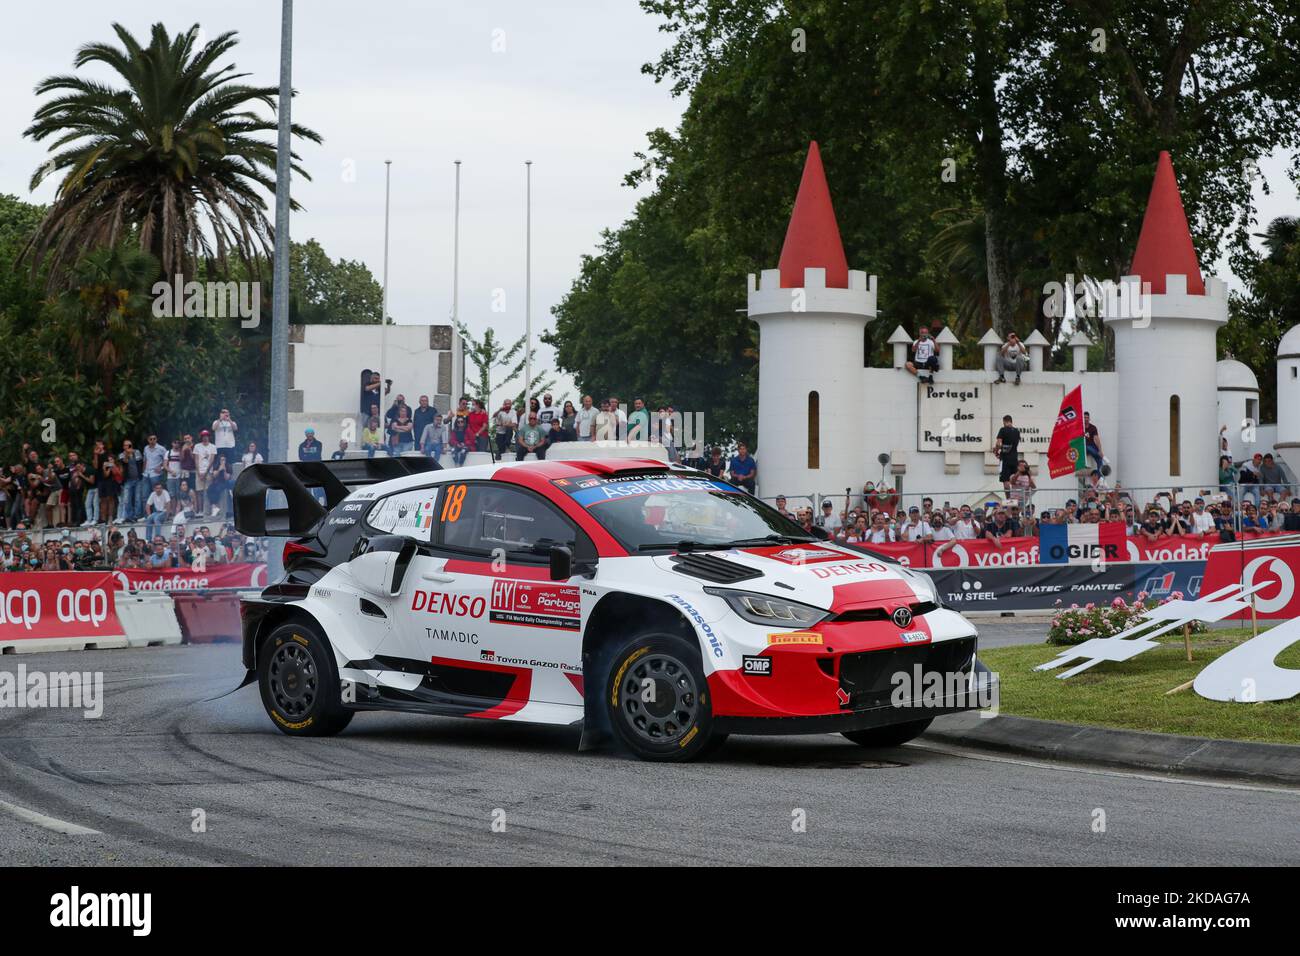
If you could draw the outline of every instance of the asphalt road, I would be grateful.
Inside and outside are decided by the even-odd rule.
[[[337,739],[289,739],[273,729],[252,686],[217,701],[206,700],[235,686],[242,674],[235,645],[4,656],[0,669],[103,670],[106,699],[102,718],[85,720],[79,711],[0,709],[0,864],[730,864],[1197,864],[1234,866],[1300,863],[1300,791],[1174,780],[952,751],[924,742],[872,753],[836,736],[735,738],[710,762],[683,766],[652,765],[605,754],[578,754],[576,731],[505,723],[363,713]],[[1041,640],[1042,626],[983,622],[987,641]],[[1102,810],[1106,832],[1093,832]],[[200,809],[207,828],[194,833]],[[801,810],[806,829],[791,827]]]

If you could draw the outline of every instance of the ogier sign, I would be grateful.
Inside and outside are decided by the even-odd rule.
[[[0,576],[0,643],[32,639],[122,637],[124,631],[115,611],[114,582],[110,572],[39,572],[26,574],[11,574]]]

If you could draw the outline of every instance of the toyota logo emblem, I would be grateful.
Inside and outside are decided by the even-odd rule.
[[[910,625],[912,621],[912,613],[910,609],[904,605],[895,609],[892,614],[892,620],[899,628],[904,628]]]

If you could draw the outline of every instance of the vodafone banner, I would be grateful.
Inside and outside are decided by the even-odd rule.
[[[1050,563],[1041,559],[1039,537],[1006,537],[997,543],[984,539],[961,540],[939,554],[939,545],[915,543],[863,545],[868,549],[894,558],[912,567],[954,568],[963,567],[1010,567]],[[1172,537],[1150,542],[1143,538],[1125,536],[1120,562],[1160,563],[1208,560],[1212,548],[1223,547],[1229,549],[1240,546],[1236,544],[1221,545],[1216,537]],[[1267,542],[1278,535],[1247,533],[1242,539],[1249,544],[1254,541]]]
[[[1255,612],[1262,619],[1292,619],[1300,617],[1300,535],[1288,535],[1272,539],[1262,538],[1243,544],[1229,543],[1216,546],[1210,554],[1206,567],[1202,592],[1207,594],[1238,581],[1247,588],[1257,584],[1265,585],[1254,594]],[[1250,619],[1250,611],[1234,615],[1237,619]]]
[[[110,572],[118,589],[132,590],[186,591],[213,588],[260,588],[266,585],[266,565],[259,563],[232,563],[228,564],[212,564],[202,571],[180,568],[167,568],[154,570],[134,569],[120,569]]]
[[[123,637],[125,632],[116,614],[114,593],[115,583],[111,572],[43,572],[0,575],[0,642],[33,639]]]

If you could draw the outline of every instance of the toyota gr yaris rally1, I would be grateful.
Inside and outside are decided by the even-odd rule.
[[[937,715],[975,708],[992,679],[976,658],[976,630],[963,616],[944,607],[930,578],[880,556],[827,542],[742,490],[711,476],[650,460],[572,460],[483,465],[443,471],[422,457],[250,466],[235,488],[237,526],[243,534],[285,534],[285,576],[242,604],[244,658],[272,721],[287,735],[328,735],[342,730],[359,710],[380,710],[582,726],[583,747],[613,741],[645,760],[687,760],[719,745],[729,733],[837,733],[866,746],[896,745],[914,737]],[[268,509],[268,493],[279,496],[282,507]]]

